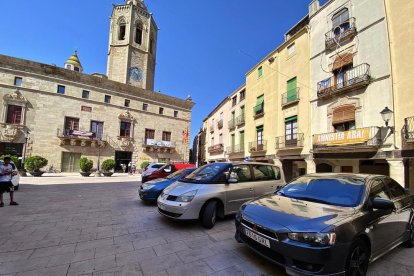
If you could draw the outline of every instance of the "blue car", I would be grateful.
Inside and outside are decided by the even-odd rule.
[[[164,189],[172,184],[177,181],[180,180],[195,170],[197,168],[190,168],[188,169],[183,169],[171,174],[165,178],[151,180],[140,186],[138,190],[141,200],[148,202],[156,202],[158,197]]]

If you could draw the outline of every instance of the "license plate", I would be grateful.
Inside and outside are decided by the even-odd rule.
[[[244,232],[246,236],[259,243],[269,248],[270,248],[270,241],[268,239],[264,238],[249,230],[245,228],[244,227]]]

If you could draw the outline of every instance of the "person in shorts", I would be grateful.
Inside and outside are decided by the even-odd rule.
[[[0,166],[0,207],[4,207],[3,196],[4,193],[7,192],[10,194],[10,206],[14,206],[18,205],[18,203],[14,201],[14,187],[11,181],[12,177],[16,174],[13,169],[12,165],[10,163],[11,160],[10,157],[5,157],[3,162]]]

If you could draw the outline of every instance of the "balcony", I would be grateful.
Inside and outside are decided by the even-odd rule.
[[[405,123],[404,128],[404,141],[407,143],[414,143],[414,117],[404,118]]]
[[[352,38],[356,35],[357,31],[356,25],[355,22],[355,18],[349,18],[349,19],[340,25],[327,32],[325,35],[325,46],[327,50],[331,50],[336,48],[341,45],[341,43]]]
[[[72,130],[68,130],[70,129],[65,130],[57,129],[57,137],[59,138],[61,146],[73,146],[90,147],[105,146],[108,144],[107,137],[97,137],[95,133],[90,131]]]
[[[261,104],[256,106],[253,109],[254,118],[256,119],[264,116],[264,103]]]
[[[224,152],[224,145],[222,144],[218,144],[213,146],[208,147],[208,152],[211,154],[219,154]]]
[[[227,152],[229,156],[229,159],[239,159],[244,158],[244,154],[245,152],[244,148],[244,144],[240,145],[235,145],[227,147]]]
[[[236,121],[237,120],[233,119],[228,122],[228,126],[229,130],[234,130],[236,126]]]
[[[223,127],[223,119],[219,120],[217,123],[218,129],[224,128]]]
[[[287,92],[283,94],[282,95],[282,107],[299,102],[300,99],[299,94],[299,88],[294,88],[296,89]]]
[[[261,141],[259,141],[251,142],[249,144],[249,152],[252,154],[258,154],[262,153],[264,154],[267,150],[267,141],[265,140]]]
[[[276,149],[280,150],[287,149],[302,148],[303,146],[304,138],[304,134],[302,133],[298,133],[293,135],[288,135],[277,137],[276,138]]]
[[[212,125],[209,127],[210,133],[212,133],[214,132],[214,125]]]
[[[364,63],[342,73],[342,76],[336,75],[324,80],[319,82],[317,89],[317,94],[319,99],[335,96],[336,94],[343,93],[347,92],[351,90],[355,90],[360,88],[365,87],[369,84],[371,78],[370,71],[370,65],[365,63]]]
[[[160,152],[173,153],[175,149],[176,145],[175,142],[170,141],[166,141],[151,139],[143,139],[142,141],[142,145],[145,151],[156,152]]]
[[[245,124],[245,116],[246,115],[243,114],[239,115],[236,119],[236,125],[240,127],[241,125]]]
[[[313,144],[314,152],[317,152],[333,150],[376,150],[381,146],[382,142],[381,136],[381,132],[379,127],[366,127],[368,128],[363,128],[341,132],[334,132],[330,133],[318,134],[313,136]]]

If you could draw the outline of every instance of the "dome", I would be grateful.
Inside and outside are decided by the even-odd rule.
[[[82,68],[83,70],[81,63],[77,54],[77,51],[75,51],[72,55],[72,56],[68,58],[68,59],[65,63],[65,68],[70,70],[79,71],[77,72],[82,72]]]

